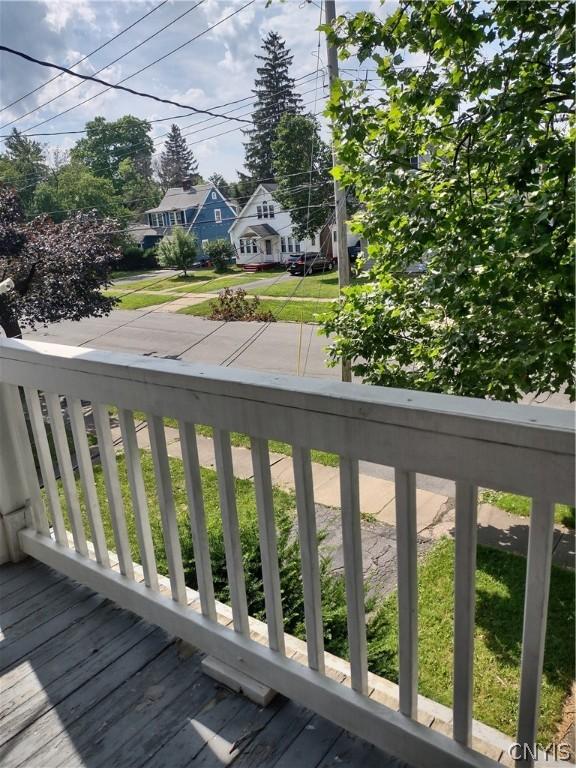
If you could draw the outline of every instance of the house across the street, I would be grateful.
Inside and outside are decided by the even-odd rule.
[[[228,239],[228,232],[237,215],[234,207],[213,184],[204,184],[192,185],[185,182],[182,187],[172,187],[168,189],[159,205],[145,212],[143,221],[129,227],[133,237],[144,249],[153,247],[166,235],[170,235],[174,227],[181,227],[195,236],[198,242],[198,256],[204,258],[204,247],[207,242],[219,239]]]
[[[289,212],[285,211],[273,196],[277,185],[267,183],[259,185],[229,229],[231,242],[235,249],[237,265],[260,268],[266,265],[285,263],[291,255],[320,250],[320,235],[300,241],[294,236],[292,219]]]

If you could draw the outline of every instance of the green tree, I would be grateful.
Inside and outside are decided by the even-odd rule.
[[[283,39],[277,33],[272,31],[264,38],[262,46],[263,55],[255,55],[263,64],[257,68],[257,76],[253,92],[256,98],[256,104],[252,115],[253,127],[245,132],[249,139],[245,146],[245,165],[252,177],[258,180],[271,180],[274,174],[272,152],[272,143],[276,137],[276,130],[283,114],[288,113],[296,114],[301,111],[301,99],[295,90],[293,78],[288,74],[293,58]]]
[[[234,256],[234,249],[230,241],[226,239],[219,239],[207,242],[203,249],[204,253],[213,265],[216,272],[224,272],[230,265]]]
[[[54,222],[60,222],[77,211],[84,211],[95,210],[100,217],[121,217],[123,213],[126,214],[110,180],[96,176],[87,168],[78,162],[63,166],[60,170],[52,172],[47,180],[40,183],[35,191],[33,199],[33,208],[36,214],[47,213]]]
[[[275,197],[285,209],[292,210],[291,216],[294,226],[294,232],[298,240],[313,236],[325,225],[332,212],[332,178],[330,174],[332,163],[332,154],[330,149],[320,136],[318,121],[314,116],[287,114],[281,118],[277,131],[277,137],[272,146],[274,171],[278,181]]]
[[[192,266],[196,259],[197,253],[197,242],[195,237],[180,228],[176,228],[171,235],[163,238],[157,247],[158,257],[159,262],[164,266],[170,267],[181,270],[186,277],[188,270]]]
[[[121,164],[127,157],[131,160],[134,170],[142,181],[149,181],[152,177],[152,159],[154,145],[149,134],[151,127],[150,123],[130,115],[126,115],[110,123],[103,117],[97,117],[86,124],[86,136],[78,141],[71,151],[71,160],[82,163],[92,171],[94,175],[111,181],[119,195],[124,195],[126,181],[121,172]]]
[[[228,200],[234,197],[234,185],[227,182],[224,177],[220,174],[215,172],[207,180],[214,185]]]
[[[180,187],[185,179],[190,179],[192,184],[201,183],[202,179],[198,172],[198,163],[193,152],[188,146],[186,140],[182,135],[179,127],[174,123],[171,128],[160,157],[159,174],[162,186],[164,190],[170,187]]]
[[[78,320],[84,317],[106,315],[117,301],[102,294],[101,287],[107,283],[111,270],[120,256],[116,244],[118,225],[111,219],[101,220],[92,213],[79,213],[58,225],[45,217],[38,217],[29,223],[24,220],[24,213],[18,196],[14,190],[0,184],[0,281],[10,277],[15,283],[14,289],[0,296],[0,327],[8,337],[20,337],[22,327],[59,321],[65,319]]]
[[[121,160],[119,164],[118,171],[122,189],[122,202],[126,209],[130,211],[140,211],[157,206],[161,199],[162,195],[160,185],[152,178],[142,176],[132,158],[127,157]]]
[[[573,54],[574,4],[560,0],[545,2],[489,2],[432,0],[428,2],[404,2],[383,21],[367,11],[337,20],[331,35],[343,59],[354,52],[362,62],[377,69],[381,88],[341,81],[334,87],[328,112],[333,121],[341,165],[337,173],[345,185],[353,185],[363,209],[356,216],[357,230],[370,242],[370,283],[349,289],[324,329],[333,335],[331,360],[350,359],[355,373],[371,383],[510,400],[527,392],[542,393],[565,389],[574,397],[571,373],[574,345],[573,248],[574,103]],[[416,261],[427,265],[422,277],[409,277],[405,270]]]
[[[0,180],[7,184],[16,188],[19,192],[19,196],[26,213],[30,213],[35,189],[41,180],[47,176],[48,168],[42,145],[37,141],[30,139],[13,128],[11,133],[5,141],[5,154],[0,155]]]

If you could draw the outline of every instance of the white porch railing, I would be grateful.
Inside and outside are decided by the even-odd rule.
[[[2,515],[4,560],[29,554],[98,591],[127,608],[415,766],[489,766],[495,763],[471,748],[477,487],[483,486],[533,497],[527,570],[517,742],[535,743],[551,564],[554,503],[573,503],[574,447],[570,412],[461,398],[271,375],[32,342],[4,341],[0,345],[0,511]],[[418,699],[416,471],[456,481],[455,625],[453,739],[416,721]],[[395,467],[399,586],[399,712],[369,699],[360,521],[358,463],[360,459]],[[310,455],[311,448],[339,453],[344,564],[348,613],[351,689],[325,675],[318,554]],[[286,656],[268,448],[270,438],[292,444],[305,606],[308,668]],[[230,431],[251,435],[269,646],[251,640],[235,500]],[[213,426],[233,624],[231,629],[217,622],[194,424]],[[179,422],[199,591],[199,611],[188,605],[162,416]],[[172,596],[160,593],[132,411],[147,413]],[[117,406],[145,583],[134,579],[107,405]],[[120,572],[110,567],[80,401],[92,404]],[[44,395],[75,548],[69,547],[38,391]],[[58,396],[65,396],[90,530],[83,530],[73,468]],[[34,469],[33,446],[40,466],[51,527]],[[32,434],[30,441],[18,387],[25,393]]]

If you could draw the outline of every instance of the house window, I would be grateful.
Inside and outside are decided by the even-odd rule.
[[[281,251],[282,253],[286,253],[286,238],[283,236],[281,236]]]
[[[274,206],[275,205],[270,204],[269,207],[269,218],[273,219],[274,217],[275,219]]]
[[[300,243],[299,241],[295,241],[295,251],[296,253],[300,253]]]
[[[312,236],[310,240],[312,246],[315,246],[316,244],[316,240],[315,236]]]
[[[258,205],[260,206],[257,206],[257,217],[258,219],[262,219],[262,206]]]
[[[337,240],[337,232],[338,231],[334,230],[333,235],[333,241],[336,242]]]
[[[150,221],[150,226],[155,227],[162,227],[163,225],[163,221],[162,214],[158,213],[151,213],[150,215],[149,213]]]
[[[214,190],[211,194],[211,198],[214,200],[217,199],[217,195],[215,191]]]
[[[240,253],[254,254],[258,253],[258,248],[256,239],[240,238]]]
[[[184,224],[184,215],[183,211],[174,211],[169,211],[169,224],[171,225]]]
[[[217,223],[221,223],[222,221],[222,216],[221,209],[215,209],[214,212],[215,222]]]

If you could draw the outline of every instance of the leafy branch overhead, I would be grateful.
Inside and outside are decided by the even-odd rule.
[[[372,265],[369,284],[351,289],[324,329],[335,334],[331,359],[350,358],[357,374],[372,383],[514,400],[527,392],[541,393],[566,389],[575,396],[570,374],[574,344],[573,282],[574,64],[573,46],[574,6],[572,2],[493,2],[432,0],[428,2],[404,2],[384,21],[367,12],[339,18],[330,34],[344,59],[353,53],[377,70],[378,80],[357,86],[342,79],[334,90],[328,112],[333,122],[341,165],[337,171],[345,185],[353,185],[362,208],[356,217],[358,231],[368,240]],[[425,264],[424,275],[410,278],[405,270],[415,263]]]
[[[65,320],[77,320],[89,316],[107,315],[117,301],[104,295],[100,289],[107,284],[111,269],[119,258],[119,250],[115,246],[119,226],[111,219],[100,220],[94,212],[78,214],[57,225],[45,217],[39,217],[30,222],[25,222],[20,201],[14,190],[0,184],[0,281],[10,277],[15,285],[14,289],[0,296],[0,327],[7,336],[19,336],[22,327]]]

